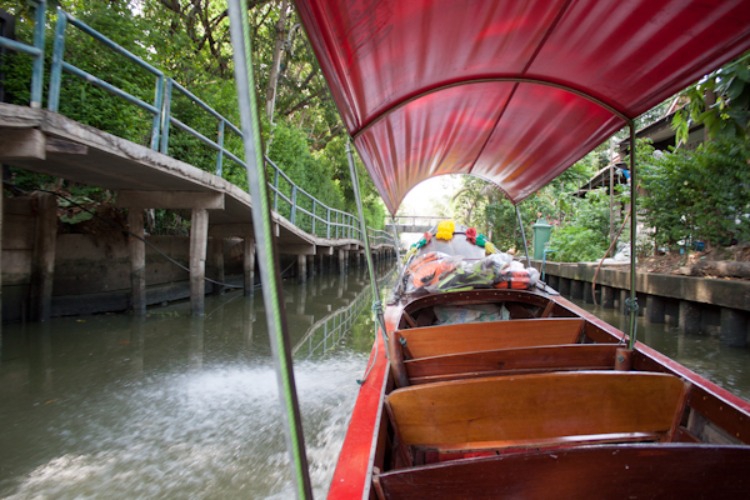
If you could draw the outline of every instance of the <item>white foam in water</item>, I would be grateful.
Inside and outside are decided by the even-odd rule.
[[[82,498],[290,498],[293,493],[275,373],[271,365],[251,367],[240,366],[204,367],[204,371],[155,376],[99,396],[63,413],[54,429],[63,444],[59,455],[38,466],[25,477],[8,499],[45,498],[65,499]],[[295,371],[315,497],[322,497],[327,490],[358,387],[355,379],[361,375],[366,359],[364,355],[345,354],[338,358],[296,364]]]

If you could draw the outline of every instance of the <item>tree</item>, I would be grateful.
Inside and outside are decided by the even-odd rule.
[[[686,142],[691,124],[702,124],[706,129],[708,138],[746,138],[750,129],[750,52],[705,77],[682,93],[683,98],[688,104],[674,115],[673,123],[679,144]]]
[[[702,144],[695,150],[678,149],[671,153],[652,158],[642,168],[642,184],[647,193],[642,200],[643,207],[647,209],[644,220],[655,229],[656,244],[674,247],[680,242],[687,244],[693,241],[702,241],[709,245],[728,245],[734,242],[750,240],[750,170],[746,161],[750,156],[750,146],[746,140],[724,137]]]

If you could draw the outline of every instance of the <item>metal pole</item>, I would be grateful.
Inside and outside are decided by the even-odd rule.
[[[277,255],[265,176],[265,172],[259,135],[256,131],[258,119],[251,59],[251,44],[246,0],[229,0],[230,29],[234,55],[235,75],[241,119],[249,189],[253,203],[252,217],[259,263],[269,336],[276,363],[277,380],[281,399],[285,407],[286,431],[287,444],[293,466],[292,475],[295,482],[297,498],[312,498],[312,490],[309,475],[301,420],[295,385],[291,355],[292,345],[290,341],[286,320]]]
[[[515,208],[522,237],[523,241],[525,254],[527,263],[527,267],[531,267],[531,264],[529,255],[528,246],[522,219],[519,207],[516,204]]]
[[[387,347],[387,333],[379,289],[374,268],[363,210],[358,177],[350,143],[347,142],[346,150],[354,193],[357,206],[362,236],[365,248],[365,255],[369,273],[373,295],[373,308],[377,317],[385,344]]]
[[[630,318],[629,329],[629,350],[633,349],[636,341],[638,304],[636,292],[636,240],[637,228],[636,199],[637,195],[636,182],[636,134],[634,121],[629,120],[630,140],[630,217],[631,215],[630,226],[631,231],[630,238],[630,297],[628,306]]]

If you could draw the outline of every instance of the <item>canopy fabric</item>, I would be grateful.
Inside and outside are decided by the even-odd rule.
[[[388,209],[394,214],[407,193],[422,180],[441,174],[472,174],[496,183],[515,204],[528,197],[636,117],[750,48],[750,0],[296,0],[298,11],[348,131]]]

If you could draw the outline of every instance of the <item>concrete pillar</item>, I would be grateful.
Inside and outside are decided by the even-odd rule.
[[[576,280],[571,280],[570,289],[570,297],[574,299],[581,299],[583,296],[583,282]]]
[[[31,310],[35,319],[39,321],[47,321],[51,315],[51,309],[57,230],[57,202],[55,196],[47,193],[36,192],[31,195],[37,211],[37,217],[35,231],[35,239],[32,264],[31,297]]]
[[[205,209],[192,209],[190,240],[190,293],[191,311],[193,315],[203,315],[205,308],[205,266],[207,249],[208,231],[208,211]]]
[[[307,256],[303,255],[297,255],[297,279],[298,283],[305,283],[307,279]]]
[[[254,288],[255,253],[255,244],[254,240],[251,236],[247,235],[244,239],[243,264],[244,284],[244,295],[248,296],[253,294]]]
[[[678,326],[686,334],[696,334],[700,333],[701,319],[700,307],[694,303],[682,300],[679,304]]]
[[[549,275],[545,275],[545,279],[547,284],[552,288],[554,289],[558,289],[559,285],[559,278],[556,276]]]
[[[646,312],[647,320],[652,323],[665,323],[665,313],[666,307],[664,299],[661,297],[652,295],[648,295],[646,299]]]
[[[720,338],[722,344],[734,347],[745,347],[747,344],[747,317],[746,312],[728,308],[721,308],[721,317]]]
[[[679,326],[679,303],[676,301],[667,301],[665,305],[665,323],[670,326]]]
[[[590,304],[594,304],[594,293],[592,289],[591,283],[587,282],[581,282],[582,286],[582,296],[585,303]]]
[[[562,276],[559,280],[559,285],[558,292],[564,297],[569,297],[571,288],[571,280],[567,278],[562,278]]]
[[[340,249],[338,251],[338,260],[339,266],[338,268],[340,273],[345,273],[346,271],[346,260],[348,256],[348,252],[346,250]]]
[[[622,288],[619,292],[618,303],[618,309],[621,313],[625,314],[629,314],[626,305],[630,297],[630,291]]]
[[[224,252],[224,239],[218,236],[212,237],[211,246],[211,256],[213,280],[219,283],[223,283],[225,279]],[[223,293],[225,289],[224,285],[213,283],[213,293],[218,295]]]
[[[614,308],[615,304],[615,297],[614,288],[607,286],[601,286],[601,303],[602,307],[609,308]]]
[[[128,224],[129,230],[128,241],[131,269],[130,273],[131,289],[131,308],[133,313],[139,316],[145,315],[146,309],[146,254],[145,245],[144,214],[143,210],[138,208],[131,208],[128,212]]]
[[[308,256],[307,257],[307,265],[308,277],[312,277],[316,275],[315,264],[315,260],[314,255],[310,255]]]

